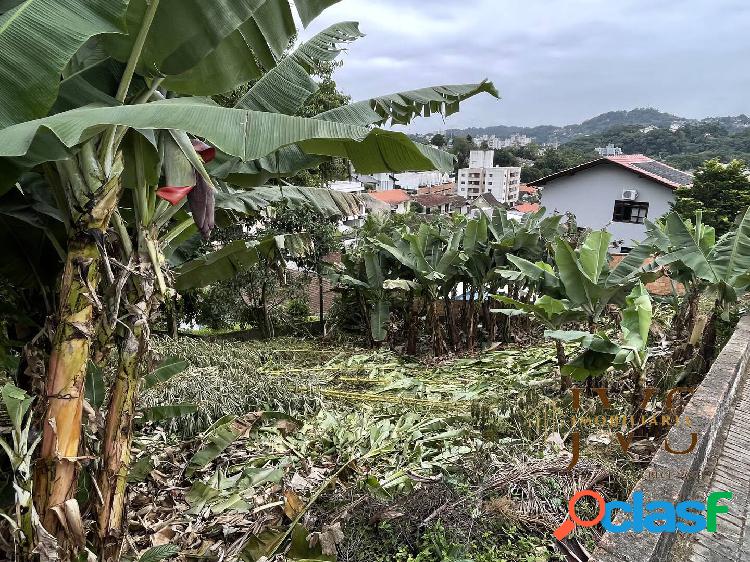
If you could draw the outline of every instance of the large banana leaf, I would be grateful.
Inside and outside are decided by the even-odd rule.
[[[334,60],[341,51],[340,44],[353,41],[362,36],[356,22],[342,22],[331,26],[319,33],[296,49],[292,54],[285,58],[274,68],[263,75],[235,105],[236,108],[280,113],[291,115],[297,112],[305,102],[318,88],[317,82],[311,78],[310,74],[319,63]]]
[[[361,196],[345,193],[341,193],[330,189],[290,186],[263,186],[246,190],[239,190],[222,186],[216,194],[216,207],[245,214],[255,214],[265,208],[278,202],[285,201],[293,207],[298,206],[308,206],[322,217],[346,217],[359,215],[363,204],[370,196],[365,195]]]
[[[360,125],[382,125],[389,121],[394,124],[408,124],[417,116],[429,116],[434,113],[439,113],[445,116],[451,115],[459,110],[460,102],[480,93],[488,93],[495,97],[500,97],[492,82],[485,80],[477,84],[447,85],[430,87],[409,91],[405,91],[369,99],[326,111],[316,116],[317,118]]]
[[[656,260],[658,265],[667,265],[677,262],[681,263],[692,270],[697,277],[711,283],[717,282],[719,278],[713,268],[706,254],[694,237],[680,216],[674,212],[667,215],[665,223],[666,233],[669,239],[670,253],[660,257]]]
[[[483,92],[498,96],[493,84],[485,80],[481,83],[447,86],[437,86],[409,92],[402,92],[364,100],[319,114],[314,118],[362,126],[368,126],[386,123],[389,119],[398,123],[409,121],[419,115],[440,112],[447,115],[458,110],[461,101]],[[289,176],[320,163],[322,158],[310,155],[315,151],[307,147],[304,152],[296,145],[283,148],[273,155],[254,162],[219,158],[211,173],[236,185],[260,185],[273,175]],[[386,149],[386,144],[398,145],[403,139],[396,137],[382,137],[377,146],[368,146],[365,151],[371,151],[373,164],[362,169],[354,164],[359,173],[416,171],[435,168],[421,167],[384,167],[384,159],[378,155]],[[434,148],[416,145],[431,161],[440,160],[439,169],[449,170],[453,168],[453,160]],[[339,156],[348,157],[344,150],[339,150]]]
[[[284,255],[301,256],[310,252],[312,248],[312,243],[308,235],[302,234],[291,234],[287,235],[270,236],[259,241],[247,242],[243,240],[237,240],[228,244],[221,249],[181,265],[175,272],[175,288],[179,291],[183,291],[206,286],[213,283],[233,278],[239,273],[255,263],[263,256],[274,256],[282,260]]]
[[[98,35],[125,32],[124,17],[128,0],[27,0],[0,16],[0,128],[46,115],[56,99],[61,75],[67,63],[88,39]]]
[[[624,344],[633,350],[641,352],[646,349],[653,313],[651,300],[647,290],[642,283],[638,283],[633,289],[626,299],[626,305],[622,310],[621,330]]]
[[[559,276],[565,289],[567,295],[574,305],[589,305],[595,300],[596,286],[582,270],[579,264],[578,258],[573,250],[565,240],[558,238],[555,243],[554,254],[555,262],[558,268]]]
[[[209,60],[216,74],[224,71],[222,65],[230,66],[238,60],[255,58],[268,68],[274,65],[297,32],[292,7],[296,7],[303,25],[306,25],[324,9],[339,0],[296,0],[293,4],[288,0],[160,0],[154,19],[147,36],[137,69],[140,74],[151,76],[171,76],[180,75],[199,65],[214,51],[221,46],[222,58]],[[131,0],[127,12],[128,36],[110,38],[106,41],[109,52],[119,60],[124,61],[128,58],[146,12],[148,0]],[[206,72],[211,66],[206,66],[193,78],[210,81],[213,77]],[[261,75],[245,75],[245,81]],[[184,75],[181,83],[187,84]]]
[[[325,138],[321,136],[297,143],[304,152],[321,156],[337,156],[350,160],[358,172],[365,174],[390,171],[395,172],[431,170],[449,171],[453,169],[455,157],[447,152],[411,141],[404,133],[373,128],[371,132],[362,142],[351,142],[330,137]]]
[[[605,284],[611,286],[628,283],[637,278],[648,281],[652,281],[657,278],[655,274],[651,274],[654,268],[654,263],[646,263],[652,256],[656,250],[651,244],[644,241],[629,252],[610,272],[606,279]]]
[[[28,167],[41,162],[67,158],[70,149],[98,134],[109,125],[117,124],[140,129],[170,129],[185,130],[203,138],[224,152],[244,160],[257,159],[293,143],[306,143],[304,149],[319,155],[346,155],[361,171],[401,171],[451,168],[452,155],[413,142],[403,133],[371,129],[327,121],[270,113],[220,107],[201,98],[178,98],[146,104],[114,107],[81,108],[9,127],[0,131],[0,174],[4,182],[12,181],[22,166]],[[20,163],[12,157],[25,157]],[[310,140],[328,140],[318,144]]]
[[[512,254],[508,254],[507,258],[519,271],[524,276],[534,283],[538,285],[540,290],[546,294],[557,294],[560,290],[560,279],[556,276],[553,267],[544,262],[536,262],[534,263]]]
[[[121,105],[115,98],[125,65],[111,58],[107,57],[72,73],[61,82],[57,99],[49,114],[59,113],[87,105],[110,106]],[[143,87],[142,80],[136,79],[132,82],[137,86]]]
[[[711,250],[707,258],[718,279],[730,286],[734,286],[741,291],[747,287],[750,270],[750,208],[748,208],[735,228],[723,236],[719,240]]]
[[[531,314],[547,326],[551,328],[556,328],[566,322],[581,319],[583,315],[581,311],[571,308],[570,301],[556,299],[548,295],[544,295],[540,297],[532,304],[526,303],[501,295],[492,295],[492,298],[504,304],[514,307],[510,309],[493,309],[492,313],[501,313],[508,316],[514,316],[519,314]]]
[[[581,269],[586,276],[594,283],[598,283],[600,275],[605,267],[607,262],[609,243],[611,240],[611,234],[603,230],[601,231],[592,231],[587,235],[579,252],[579,261]]]

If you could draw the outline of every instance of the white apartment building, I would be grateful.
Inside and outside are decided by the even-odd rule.
[[[488,148],[497,150],[506,148],[527,146],[533,142],[533,138],[527,136],[523,134],[517,133],[503,139],[498,138],[494,135],[483,135],[475,138],[474,141],[477,146],[481,146],[483,142],[487,143]]]
[[[609,143],[606,147],[598,147],[594,150],[602,157],[619,156],[623,154],[622,148],[616,147],[613,143]]]
[[[457,194],[466,198],[471,201],[483,194],[488,193],[494,196],[499,201],[505,203],[515,203],[519,197],[521,167],[493,167],[494,151],[470,151],[469,168],[458,170],[457,187]]]
[[[346,193],[362,193],[366,190],[364,184],[360,181],[347,181],[333,181],[329,183],[328,188],[332,190],[341,192]]]

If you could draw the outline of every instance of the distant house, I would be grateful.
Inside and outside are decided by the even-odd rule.
[[[473,200],[469,209],[469,214],[473,217],[477,217],[482,212],[489,216],[490,216],[494,213],[495,209],[506,207],[490,193],[484,193]]]
[[[600,229],[605,227],[612,233],[615,244],[621,252],[626,252],[633,246],[632,241],[640,241],[645,233],[644,219],[656,219],[669,211],[674,198],[674,191],[681,186],[692,186],[693,176],[643,155],[637,154],[604,157],[551,175],[529,183],[530,187],[542,187],[541,203],[549,213],[572,213],[576,218],[579,226]]]
[[[456,194],[456,184],[453,182],[446,182],[446,183],[431,185],[433,186],[427,186],[419,187],[417,191],[417,195],[437,194],[444,195],[452,195]]]
[[[465,214],[468,208],[468,201],[463,197],[455,195],[429,194],[412,196],[412,210],[416,208],[418,213],[425,214],[449,214],[454,212],[458,212]]]
[[[514,207],[513,207],[512,211],[521,215],[524,215],[528,213],[535,213],[543,207],[538,203],[520,203]]]
[[[371,192],[368,195],[374,199],[389,206],[392,213],[401,214],[408,212],[412,197],[405,191],[400,189],[392,189],[390,190]]]

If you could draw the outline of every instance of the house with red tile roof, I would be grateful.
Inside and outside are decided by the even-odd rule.
[[[389,190],[371,192],[367,195],[380,202],[389,205],[391,212],[400,214],[408,212],[412,198],[406,191],[399,189],[391,189]]]
[[[533,213],[539,211],[541,207],[538,203],[521,203],[514,206],[512,209],[522,214]]]
[[[549,213],[572,213],[580,226],[598,229],[605,228],[614,235],[613,251],[626,252],[645,236],[645,219],[655,220],[669,211],[675,197],[674,192],[679,186],[692,186],[693,176],[642,154],[606,156],[528,183],[532,187],[539,188],[541,192],[541,203]]]

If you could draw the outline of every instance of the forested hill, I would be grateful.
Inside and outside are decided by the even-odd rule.
[[[750,126],[750,118],[745,115],[710,118],[700,120],[690,119],[662,112],[652,108],[636,108],[638,109],[607,112],[580,123],[561,127],[549,125],[533,127],[527,127],[500,125],[481,128],[451,129],[447,131],[448,136],[462,136],[468,134],[472,136],[493,135],[504,138],[516,133],[524,134],[533,138],[539,144],[556,141],[567,142],[582,136],[599,134],[616,127],[638,126],[642,128],[651,126],[669,130],[673,126],[697,125],[702,124],[720,124],[729,132],[735,132]]]
[[[579,137],[565,144],[566,148],[588,154],[594,154],[594,149],[612,142],[627,154],[641,153],[668,163],[680,169],[689,170],[693,169],[708,159],[715,158],[725,162],[735,159],[750,161],[750,127],[741,129],[727,126],[723,123],[702,121],[685,125],[674,131],[667,128],[658,128],[647,130],[639,126],[617,126],[598,134]]]

